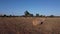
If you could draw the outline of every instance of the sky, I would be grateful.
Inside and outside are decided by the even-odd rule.
[[[34,14],[34,15],[38,13],[38,14],[43,15],[51,15],[60,16],[60,0],[0,0],[0,14],[13,15],[24,15],[24,13],[26,10],[32,14]]]

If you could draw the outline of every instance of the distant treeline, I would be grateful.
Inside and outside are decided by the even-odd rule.
[[[24,15],[18,16],[13,15],[9,15],[3,14],[5,15],[0,15],[0,17],[55,17],[60,17],[60,16],[56,16],[52,15],[48,16],[36,14],[35,16],[34,15],[30,13],[26,10],[24,13]]]

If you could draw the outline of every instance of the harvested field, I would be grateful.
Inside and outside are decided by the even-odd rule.
[[[0,34],[60,34],[60,18],[56,18],[58,17],[54,18],[46,18],[34,17],[0,17]],[[43,22],[42,24],[40,23]]]

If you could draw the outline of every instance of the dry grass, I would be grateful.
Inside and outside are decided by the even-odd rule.
[[[15,18],[11,17],[10,18],[8,17],[0,17],[0,34],[60,34],[60,18],[37,18],[39,17],[31,18],[33,17],[29,18],[31,17],[26,18],[22,17],[13,17]],[[43,24],[40,24],[41,21],[43,21]],[[36,24],[38,25],[34,25],[33,22]]]

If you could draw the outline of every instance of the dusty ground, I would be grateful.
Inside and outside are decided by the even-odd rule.
[[[0,17],[0,34],[60,34],[60,18],[39,18],[37,17],[33,18],[35,17],[31,18],[33,17],[28,18],[30,17],[26,18],[22,17],[13,17],[15,18],[11,17]],[[41,24],[41,21],[43,21],[43,24]]]

